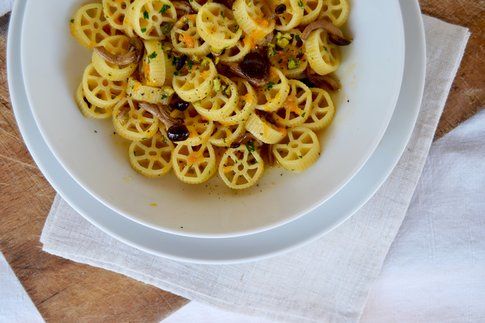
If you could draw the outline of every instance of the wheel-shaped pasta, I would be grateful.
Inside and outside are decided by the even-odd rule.
[[[206,3],[198,11],[196,19],[196,23],[197,31],[200,35],[211,47],[216,52],[220,52],[226,48],[236,45],[242,34],[242,30],[238,25],[235,19],[232,11],[222,4],[216,3]]]
[[[345,24],[348,19],[350,11],[350,6],[348,0],[323,0],[323,6],[322,10],[320,14],[321,17],[328,17],[332,22],[335,26],[339,27]]]
[[[89,102],[84,96],[82,84],[80,84],[77,89],[75,98],[78,106],[81,112],[84,116],[88,118],[99,119],[104,119],[109,118],[112,114],[112,107],[106,108],[101,108],[94,105]]]
[[[104,16],[112,27],[119,30],[124,31],[126,27],[124,23],[126,14],[129,7],[134,0],[102,0]]]
[[[270,112],[275,111],[284,103],[288,95],[290,89],[289,87],[288,80],[280,70],[274,67],[271,67],[269,81],[264,87],[257,90],[257,102],[256,109]]]
[[[225,76],[219,75],[213,81],[212,85],[206,98],[203,99],[194,103],[194,107],[198,113],[208,120],[217,121],[224,121],[234,110],[239,99],[238,90],[235,83]]]
[[[216,155],[213,146],[207,142],[200,145],[191,145],[185,142],[184,143],[178,144],[174,150],[172,156],[172,165],[175,175],[183,182],[189,184],[200,184],[210,179],[216,173]]]
[[[129,78],[127,86],[126,91],[127,96],[132,99],[138,101],[142,101],[147,102],[153,104],[159,104],[166,105],[169,103],[172,96],[174,92],[172,88],[167,86],[164,86],[160,88],[158,87],[147,86],[138,81],[133,78]]]
[[[195,13],[190,15],[186,15],[180,18],[175,24],[171,31],[171,39],[174,49],[181,53],[188,55],[203,56],[207,55],[210,51],[209,43],[202,39],[200,35],[197,31],[196,24],[196,17]]]
[[[200,64],[195,65],[190,68],[185,68],[178,72],[179,75],[174,76],[172,82],[173,88],[179,97],[188,102],[195,102],[204,99],[209,94],[212,82],[217,75],[217,71],[213,61],[206,59]]]
[[[303,125],[315,131],[324,129],[330,125],[333,120],[335,113],[335,109],[333,101],[328,92],[322,89],[316,88],[311,88],[312,96],[312,106],[310,115]]]
[[[312,92],[305,84],[297,80],[289,80],[290,92],[283,106],[274,113],[273,114],[274,119],[278,125],[286,127],[294,127],[303,124],[310,114],[312,106]]]
[[[281,142],[274,145],[272,150],[274,155],[281,166],[291,171],[303,171],[312,165],[318,158],[320,151],[320,146],[319,141],[315,133],[308,128],[304,127],[289,128],[287,137]]]
[[[137,69],[137,63],[121,66],[108,62],[96,51],[94,51],[92,57],[92,64],[98,73],[105,78],[111,81],[124,81]],[[123,35],[109,36],[99,43],[99,47],[103,47],[107,52],[113,55],[122,55],[128,53],[131,47],[129,38]]]
[[[155,135],[159,127],[159,120],[149,112],[135,104],[134,101],[128,98],[124,98],[114,107],[112,120],[115,131],[122,137],[129,140],[137,141],[150,138]]]
[[[215,131],[212,135],[210,139],[211,144],[215,146],[222,147],[230,147],[232,143],[242,135],[245,131],[245,123],[242,122],[238,124],[227,125],[219,124],[215,124]]]
[[[164,85],[166,76],[165,55],[162,46],[162,42],[155,40],[145,40],[144,44],[146,52],[143,58],[142,63],[142,68],[144,79],[147,85],[156,87],[160,87]]]
[[[71,33],[80,44],[88,48],[95,48],[100,42],[106,38],[117,34],[117,30],[110,26],[103,13],[103,6],[99,3],[90,3],[92,4],[87,4],[79,8],[71,20],[70,27]]]
[[[209,121],[199,114],[197,112],[191,104],[186,110],[182,112],[174,109],[171,113],[172,117],[182,119],[189,132],[189,137],[183,142],[193,145],[198,145],[204,142],[208,141],[211,135],[214,131],[215,126],[213,121]]]
[[[238,41],[235,46],[230,47],[225,49],[223,53],[220,57],[220,61],[228,63],[231,62],[238,62],[242,60],[250,51],[251,50],[251,46],[250,41],[247,40],[247,38],[243,38]]]
[[[263,116],[258,115],[257,113],[253,113],[249,118],[246,124],[246,130],[252,134],[256,138],[267,144],[274,144],[280,142],[286,136],[287,132],[286,128],[281,128],[276,126],[270,122],[266,120]]]
[[[284,5],[286,9],[285,9],[283,13],[276,14],[276,25],[275,29],[282,31],[287,31],[294,28],[299,25],[301,21],[304,14],[304,7],[303,0],[279,0],[275,1],[272,1],[275,8],[280,5]]]
[[[175,8],[169,0],[136,0],[130,7],[127,15],[129,22],[132,26],[135,33],[140,37],[144,39],[164,39],[165,37],[170,35],[170,31],[173,25],[177,21],[177,16]]]
[[[303,43],[301,37],[301,33],[298,29],[294,29],[285,33],[277,33],[274,45],[273,42],[271,48],[269,51],[269,57],[272,65],[282,71],[287,78],[301,78],[305,76],[305,71],[308,65],[308,61],[304,52]]]
[[[306,25],[312,22],[317,19],[321,11],[323,6],[324,0],[305,0],[303,1],[304,9],[304,13],[300,24],[302,25]]]
[[[220,177],[227,186],[233,189],[246,189],[256,184],[264,172],[264,161],[256,150],[252,147],[242,145],[237,148],[229,148],[224,154],[220,162],[218,171]]]
[[[340,53],[338,47],[329,41],[327,32],[322,29],[318,29],[312,32],[311,32],[304,45],[305,50],[305,54],[312,69],[317,73],[321,75],[325,75],[336,71],[340,65]]]
[[[130,144],[129,151],[129,158],[131,166],[139,173],[147,177],[153,178],[162,176],[168,173],[172,167],[172,152],[174,149],[172,142],[168,140],[165,130],[161,129],[154,136],[148,139],[144,139],[139,141],[134,141]]]
[[[225,125],[230,125],[242,123],[246,122],[249,116],[254,110],[256,103],[256,92],[249,83],[245,80],[240,78],[235,78],[239,98],[236,104],[235,108],[230,115],[224,118],[225,119],[219,122]]]
[[[267,4],[265,0],[236,0],[233,5],[234,16],[238,24],[246,34],[247,39],[252,47],[262,42],[267,35],[274,31],[275,22],[272,17],[273,13],[271,9]]]
[[[91,104],[101,108],[110,108],[120,101],[125,94],[126,82],[124,81],[110,81],[100,75],[96,70],[92,64],[90,64],[85,69],[82,82],[84,95]]]

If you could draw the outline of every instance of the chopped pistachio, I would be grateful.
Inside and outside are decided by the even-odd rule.
[[[299,61],[291,57],[291,58],[288,59],[288,63],[287,66],[289,70],[294,69],[298,67],[299,65]]]
[[[214,91],[219,92],[221,89],[221,83],[219,79],[217,78],[215,79],[214,79],[213,83],[213,87]]]

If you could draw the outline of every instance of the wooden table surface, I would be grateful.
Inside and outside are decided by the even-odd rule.
[[[184,305],[187,301],[179,297],[112,272],[76,263],[42,252],[39,237],[46,217],[50,208],[55,192],[43,177],[28,153],[19,134],[10,106],[6,74],[5,52],[8,17],[0,18],[0,235],[0,249],[45,319],[52,322],[73,320],[94,321],[141,321],[146,322],[157,321]],[[454,83],[436,134],[437,139],[474,114],[485,105],[485,0],[420,0],[423,13],[470,28],[472,35],[461,67]]]

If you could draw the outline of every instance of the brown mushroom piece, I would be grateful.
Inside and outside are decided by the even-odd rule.
[[[307,69],[306,72],[309,81],[315,86],[319,88],[323,88],[332,91],[339,91],[341,88],[341,84],[339,80],[334,76],[330,75],[320,75],[311,70],[312,69]]]
[[[236,0],[214,0],[214,2],[219,3],[224,5],[230,9],[231,9],[235,1]]]
[[[134,37],[130,39],[130,47],[127,53],[118,55],[115,55],[109,52],[106,48],[102,46],[98,46],[94,48],[95,53],[96,52],[108,62],[119,66],[123,66],[138,62],[142,58],[144,46],[143,43],[139,38]]]
[[[159,119],[165,126],[167,130],[167,135],[169,139],[173,142],[177,142],[186,140],[189,136],[189,131],[185,125],[178,119],[173,118],[164,107],[157,105],[144,102],[140,102],[139,106],[147,111]]]
[[[323,18],[313,22],[306,26],[301,36],[302,39],[306,40],[309,36],[312,31],[322,28],[327,32],[329,36],[329,40],[336,45],[341,46],[346,46],[352,43],[352,39],[345,37],[342,31],[337,27],[327,18]]]
[[[177,16],[180,17],[186,14],[190,14],[195,13],[195,12],[190,5],[188,1],[179,0],[175,0],[171,2],[176,10]]]
[[[270,63],[268,58],[266,54],[267,50],[264,46],[256,51],[253,51],[247,54],[240,63],[222,63],[228,67],[226,68],[222,67],[218,67],[222,74],[229,72],[241,77],[247,80],[248,82],[257,87],[261,87],[267,84],[269,76]]]

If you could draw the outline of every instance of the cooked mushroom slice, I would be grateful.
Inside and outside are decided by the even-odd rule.
[[[177,16],[180,17],[181,17],[186,14],[190,14],[194,13],[194,11],[190,5],[189,2],[181,0],[176,0],[172,1],[172,5],[173,3],[175,10],[176,8]]]
[[[169,139],[173,142],[184,141],[189,137],[189,132],[186,126],[178,119],[173,118],[164,107],[157,105],[144,102],[140,102],[139,106],[158,118],[165,126],[167,130],[167,135]]]
[[[328,18],[324,18],[313,22],[306,26],[302,34],[301,38],[305,40],[309,37],[310,33],[315,30],[321,28],[328,32],[329,36],[329,40],[333,43],[339,46],[346,46],[351,44],[352,40],[344,36],[343,32],[331,22]]]
[[[245,56],[242,62],[238,63],[221,63],[227,66],[227,68],[222,67],[218,68],[222,74],[227,73],[227,69],[230,72],[236,75],[245,79],[253,85],[257,87],[261,87],[265,85],[268,81],[269,75],[269,70],[271,65],[268,58],[266,54],[267,50],[264,46],[255,51],[251,52]]]
[[[130,47],[128,52],[124,54],[118,55],[114,55],[108,51],[105,47],[99,46],[95,47],[94,50],[96,52],[108,62],[119,66],[123,66],[138,62],[141,58],[143,54],[143,42],[138,38],[134,37],[130,39]]]
[[[322,88],[332,91],[339,91],[341,88],[341,84],[339,80],[334,76],[330,75],[321,75],[317,74],[311,70],[307,68],[306,73],[308,79],[315,87]]]

